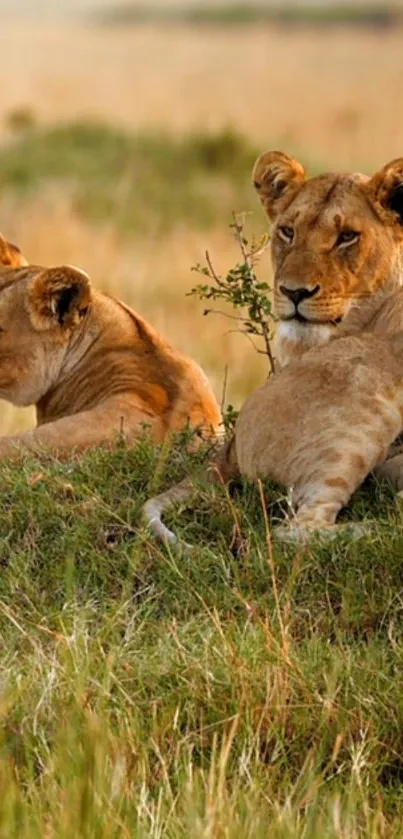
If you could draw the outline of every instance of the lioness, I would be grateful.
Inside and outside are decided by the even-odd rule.
[[[197,364],[172,348],[153,328],[125,304],[92,288],[88,277],[83,271],[69,266],[48,268],[29,265],[16,247],[0,238],[0,383],[0,397],[20,406],[36,404],[37,426],[34,430],[0,439],[0,458],[11,457],[23,451],[36,452],[45,449],[59,455],[111,441],[121,432],[127,440],[134,440],[147,424],[154,442],[162,441],[167,433],[179,431],[188,425],[200,429],[201,434],[215,435],[220,422],[220,411],[207,379]]]
[[[403,421],[397,422],[400,394],[398,379],[390,380],[389,361],[384,371],[388,389],[384,394],[376,357],[371,365],[369,356],[382,350],[376,335],[365,340],[366,353],[364,366],[354,355],[354,343],[343,342],[339,348],[321,348],[321,357],[326,363],[321,367],[314,350],[305,360],[305,352],[336,337],[352,335],[365,331],[393,333],[403,328],[403,158],[392,161],[371,177],[356,173],[342,174],[327,173],[307,180],[302,164],[281,151],[267,151],[258,158],[253,171],[254,185],[272,224],[271,253],[274,272],[274,302],[279,321],[275,339],[275,354],[279,368],[300,359],[298,366],[283,373],[249,398],[241,411],[233,441],[221,454],[218,464],[224,479],[239,471],[247,476],[270,475],[288,486],[295,483],[296,474],[289,466],[289,457],[295,457],[295,469],[305,462],[297,481],[306,491],[317,464],[316,453],[320,452],[322,472],[319,482],[315,480],[315,510],[330,503],[325,477],[341,485],[333,497],[347,499],[366,474],[378,464],[376,472],[390,479],[399,489],[403,489],[403,454],[396,454],[381,465],[389,429],[379,430],[379,406],[393,401],[396,436],[402,429]],[[161,511],[176,500],[183,500],[190,495],[190,483],[186,481],[146,505],[145,514],[155,533],[165,539],[173,539],[160,520]],[[338,465],[338,445],[345,437],[355,436],[356,444],[350,452],[356,468]],[[372,453],[371,430],[379,437],[376,458],[369,455],[368,446]],[[360,424],[359,418],[363,405],[367,411],[365,423]],[[322,518],[313,513],[312,503],[306,520]],[[350,413],[345,410],[346,393],[353,409]],[[330,522],[339,502],[332,501]],[[374,376],[374,389],[366,377]],[[301,509],[298,516],[301,522],[306,518]],[[276,424],[283,423],[284,435]]]
[[[279,322],[275,338],[275,354],[279,365],[284,366],[310,348],[333,338],[369,330],[384,333],[403,329],[403,157],[388,163],[371,177],[356,173],[342,174],[326,173],[307,180],[302,164],[281,151],[267,151],[258,158],[252,174],[255,189],[272,224],[271,251],[274,279],[274,305]],[[403,489],[403,455],[398,448],[375,473],[390,480],[398,489]]]

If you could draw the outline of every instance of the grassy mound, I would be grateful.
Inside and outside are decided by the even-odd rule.
[[[29,460],[3,465],[0,492],[1,555],[0,600],[1,664],[1,762],[0,836],[33,839],[52,837],[151,837],[315,839],[401,837],[403,759],[402,642],[403,538],[401,510],[387,489],[370,481],[344,515],[358,519],[367,516],[378,520],[373,535],[352,542],[342,538],[333,544],[270,550],[258,493],[245,483],[230,500],[222,489],[202,493],[196,510],[172,515],[169,520],[186,539],[199,547],[191,558],[171,555],[151,542],[138,523],[143,499],[198,468],[202,455],[186,455],[180,440],[172,451],[154,450],[143,440],[136,449],[92,452],[73,464]],[[272,486],[265,487],[272,520],[280,515],[285,501]],[[240,530],[242,550],[234,550],[234,522]]]

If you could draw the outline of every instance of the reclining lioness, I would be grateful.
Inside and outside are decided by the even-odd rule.
[[[338,513],[371,470],[385,460],[389,447],[403,427],[403,331],[389,336],[370,334],[341,338],[322,347],[319,354],[316,349],[307,351],[300,358],[281,370],[247,399],[239,414],[232,440],[223,448],[205,476],[207,481],[227,481],[241,474],[252,480],[268,477],[292,491],[292,507],[295,515],[287,525],[276,528],[281,539],[304,538],[314,531],[333,533],[339,526],[335,524]],[[192,479],[185,479],[182,483],[148,501],[143,509],[144,518],[154,534],[161,540],[175,544],[178,539],[161,521],[162,512],[177,502],[188,500],[193,491]]]
[[[136,313],[123,303],[92,288],[88,276],[80,270],[69,266],[48,268],[29,265],[16,247],[0,238],[0,397],[19,406],[36,405],[37,426],[34,430],[0,439],[0,458],[9,457],[24,451],[35,452],[45,449],[59,455],[113,441],[120,433],[129,441],[137,439],[147,424],[153,441],[161,442],[167,433],[179,431],[188,425],[208,436],[216,434],[220,421],[220,412],[207,378],[197,364],[174,349]]]
[[[280,151],[267,151],[258,158],[253,171],[253,183],[272,225],[270,246],[274,275],[274,303],[279,322],[275,339],[275,352],[278,368],[292,364],[249,398],[242,409],[233,440],[221,453],[218,462],[224,480],[239,472],[249,477],[271,476],[288,487],[294,486],[298,527],[333,527],[338,510],[372,468],[403,490],[403,454],[395,446],[386,460],[385,447],[402,431],[400,374],[403,370],[403,356],[395,353],[400,342],[380,337],[403,329],[403,158],[389,162],[371,177],[356,173],[327,173],[308,179],[300,162]],[[160,520],[161,511],[176,500],[184,500],[191,494],[191,482],[186,481],[145,505],[145,517],[160,538],[176,541]],[[360,339],[351,337],[365,331],[379,334]],[[341,340],[320,348],[334,338]]]

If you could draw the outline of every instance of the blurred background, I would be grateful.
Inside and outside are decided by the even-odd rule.
[[[267,227],[250,182],[253,162],[262,149],[277,147],[299,156],[313,174],[323,168],[352,168],[370,172],[392,158],[403,154],[403,2],[372,2],[276,0],[210,0],[142,0],[1,0],[2,24],[0,32],[0,230],[19,245],[30,261],[48,265],[68,262],[85,268],[99,287],[122,297],[177,346],[203,364],[219,398],[228,366],[227,400],[236,405],[265,377],[265,364],[243,336],[233,332],[230,322],[216,316],[203,317],[203,304],[185,294],[199,280],[190,268],[203,260],[207,248],[218,271],[226,272],[239,257],[229,229],[232,211],[246,212],[246,229],[249,236],[261,234]],[[0,433],[11,433],[33,423],[33,412],[18,410],[0,403]],[[266,255],[257,269],[262,280],[271,278]]]

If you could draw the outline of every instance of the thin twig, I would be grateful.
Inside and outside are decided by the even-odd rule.
[[[215,270],[209,254],[208,250],[206,250],[205,253],[206,262],[209,269],[211,275],[219,287],[220,287],[224,288],[225,286],[218,274],[217,274]]]
[[[252,336],[251,335],[247,330],[237,329],[230,329],[232,330],[228,330],[225,334],[227,335],[236,333],[246,335],[244,336],[248,339],[252,346],[255,351],[259,354],[266,355],[266,351],[258,348],[253,340]]]
[[[270,339],[270,332],[261,306],[259,302],[256,302],[256,308],[264,342],[265,342],[266,352],[269,359],[271,374],[274,374],[276,370],[274,357],[272,353]],[[238,243],[242,253],[245,263],[248,267],[251,277],[253,277],[253,259],[251,253],[247,252],[243,236],[243,227],[238,221],[236,214],[233,214],[234,222],[235,238]],[[250,283],[254,285],[253,278]]]
[[[228,365],[225,365],[224,374],[221,402],[221,412],[224,413],[226,396],[228,379]]]
[[[224,311],[216,309],[206,309],[203,311],[203,315],[216,314],[235,321],[243,322],[246,319],[241,315],[232,315]],[[242,330],[231,330],[238,332]]]

